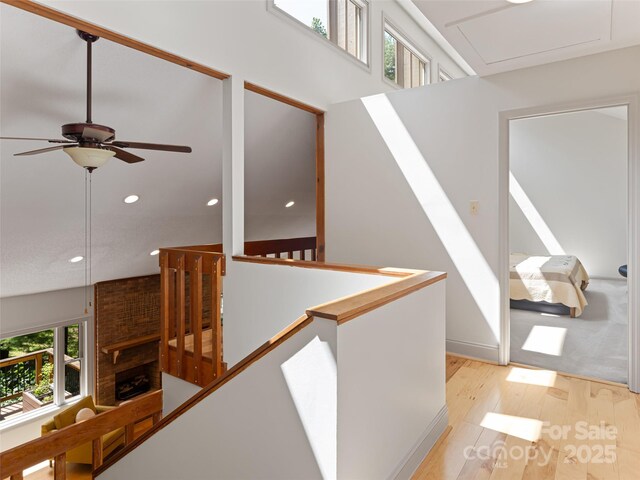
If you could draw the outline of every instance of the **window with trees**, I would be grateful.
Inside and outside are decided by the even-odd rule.
[[[86,319],[62,326],[0,340],[0,422],[12,420],[23,414],[51,405],[62,405],[71,399],[80,395],[86,395],[85,349],[86,345]]]
[[[384,30],[384,77],[395,84],[403,88],[411,88],[426,85],[429,81],[429,71],[430,63],[426,56],[420,54],[412,45],[389,24],[385,23]]]
[[[270,0],[275,7],[303,24],[362,62],[367,63],[366,40],[367,16],[367,3],[363,0]]]

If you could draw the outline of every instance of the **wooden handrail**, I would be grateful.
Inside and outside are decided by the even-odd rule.
[[[56,458],[56,464],[60,463],[65,466],[65,452],[88,442],[94,442],[94,452],[96,442],[100,442],[103,435],[149,417],[154,417],[154,421],[158,422],[163,408],[162,391],[160,390],[124,403],[120,406],[106,412],[101,413],[89,419],[69,426],[8,450],[0,453],[0,478],[4,479],[10,476],[21,476],[22,470],[51,458]],[[55,476],[56,480],[64,479],[64,469],[56,465]]]
[[[19,356],[15,357],[11,357],[4,359],[0,360],[0,368],[6,367],[36,359],[37,356],[41,356],[46,353],[53,355],[53,349],[49,348],[35,351]]]
[[[316,237],[305,237],[301,238],[278,239],[246,242],[243,249],[246,256],[258,256],[267,257],[267,255],[275,255],[276,258],[280,258],[284,254],[289,259],[293,259],[294,253],[298,252],[301,260],[305,260],[306,252],[310,250],[311,256],[311,260],[315,262],[317,253],[316,246]]]
[[[116,453],[102,466],[96,470],[95,475],[97,476],[153,435],[192,408],[203,399],[210,395],[279,345],[312,323],[316,317],[334,320],[339,325],[388,303],[446,278],[446,273],[418,270],[360,266],[339,264],[327,264],[320,262],[309,262],[280,259],[238,256],[232,258],[237,261],[271,264],[368,274],[383,275],[397,278],[391,283],[314,307],[308,309],[305,315],[300,318],[246,357],[220,377],[209,384],[136,440],[128,447]]]
[[[339,325],[409,294],[446,278],[448,274],[440,272],[423,271],[397,280],[389,284],[384,285],[330,302],[313,307],[307,310],[307,315],[324,318],[336,321]]]
[[[313,322],[314,318],[304,315],[254,351],[221,376],[210,383],[189,399],[165,417],[125,448],[115,453],[94,471],[94,477],[99,475],[153,435],[168,425],[205,398],[213,393],[245,370],[253,363],[263,357]]]
[[[371,274],[396,277],[406,277],[418,273],[425,272],[421,270],[406,269],[387,267],[378,267],[349,264],[318,262],[272,258],[245,256],[234,256],[231,258],[235,261],[253,263],[269,264],[296,267],[315,269],[340,271],[354,273]]]

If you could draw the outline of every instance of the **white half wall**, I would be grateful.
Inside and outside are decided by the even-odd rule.
[[[329,467],[327,478],[332,478],[329,462],[335,462],[336,451],[335,422],[333,432],[314,428],[336,409],[335,389],[310,394],[312,411],[296,408],[294,392],[304,395],[309,385],[288,383],[284,370],[288,362],[292,362],[310,378],[331,377],[331,368],[333,363],[333,378],[335,383],[336,322],[315,319],[311,324],[255,363],[142,444],[98,477],[102,480],[119,479],[161,480],[218,478],[223,479],[308,479],[323,478],[323,468]],[[301,378],[297,374],[289,378]],[[304,411],[309,415],[300,417]]]
[[[514,120],[510,122],[510,170],[566,254],[575,255],[580,259],[590,276],[619,279],[618,267],[627,263],[627,124],[625,106],[616,108],[592,110]],[[542,255],[550,253],[539,235],[545,238],[544,232],[537,233],[512,197],[510,201],[510,251]]]
[[[390,277],[294,267],[241,262],[228,259],[226,266],[227,272],[223,279],[224,301],[224,361],[231,367],[265,342],[302,316],[308,308],[390,282]]]
[[[637,93],[640,89],[640,47],[636,47],[480,78],[474,77],[373,97],[375,103],[392,105],[383,110],[382,124],[376,124],[362,101],[354,101],[333,105],[327,115],[326,206],[327,210],[326,247],[328,261],[421,268],[447,271],[447,339],[453,345],[496,347],[500,336],[500,290],[495,286],[501,269],[499,198],[499,114],[504,111],[547,106],[553,110],[559,105]],[[430,182],[410,188],[417,176],[403,175],[399,165],[409,163]],[[471,200],[479,201],[478,215],[470,214]],[[379,128],[385,127],[392,132],[384,139]],[[393,140],[394,133],[401,141]]]
[[[455,78],[467,75],[415,22],[402,6],[393,0],[369,0],[370,68],[359,63],[318,35],[283,17],[267,10],[267,0],[144,1],[69,1],[47,0],[42,3],[189,59],[253,82],[323,109],[333,102],[346,100],[381,92],[392,91],[396,88],[383,80],[383,66],[382,18],[384,13],[424,54],[433,58],[432,79],[436,81],[438,63]]]
[[[446,418],[437,425],[432,424],[446,408],[445,385],[445,281],[440,281],[361,316],[338,327],[338,477],[346,479],[372,479],[409,478],[446,426]]]
[[[191,397],[201,390],[201,388],[191,383],[185,381],[177,377],[162,372],[163,407],[163,417],[166,416]]]

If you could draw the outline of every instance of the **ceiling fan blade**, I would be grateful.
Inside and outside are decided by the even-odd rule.
[[[37,138],[23,137],[0,137],[0,140],[18,140],[39,141],[46,141],[50,143],[76,143],[70,140],[52,139]]]
[[[83,139],[92,139],[96,140],[100,142],[105,142],[115,137],[113,133],[94,128],[90,127],[84,127],[82,135]]]
[[[34,155],[48,152],[63,149],[72,146],[78,146],[76,145],[60,145],[58,146],[50,147],[34,150],[14,154],[14,156],[21,156]]]
[[[187,146],[172,145],[162,144],[144,143],[138,142],[118,141],[114,141],[110,144],[122,148],[133,148],[153,150],[166,151],[186,153],[191,153],[192,151],[191,147]]]
[[[128,163],[135,163],[139,162],[144,161],[144,158],[138,156],[113,146],[108,146],[107,149],[115,152],[115,157],[119,159]]]

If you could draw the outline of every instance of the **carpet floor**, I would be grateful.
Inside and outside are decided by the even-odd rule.
[[[579,319],[528,311],[511,309],[511,361],[524,364],[558,371],[603,379],[627,384],[628,366],[628,318],[627,313],[628,293],[626,280],[614,280],[592,279],[585,293],[588,303]]]

